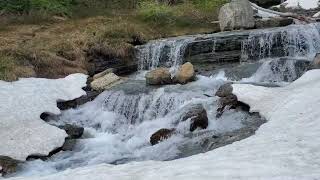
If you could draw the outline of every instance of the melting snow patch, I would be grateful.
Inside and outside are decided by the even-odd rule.
[[[250,179],[254,180],[258,179],[273,180],[287,179],[304,180],[318,179],[320,176],[320,145],[317,140],[320,134],[320,98],[319,94],[320,90],[320,70],[314,70],[308,72],[302,77],[288,86],[279,88],[272,88],[260,87],[244,84],[237,84],[233,85],[235,93],[240,100],[250,105],[252,111],[259,112],[268,119],[268,122],[260,127],[256,134],[246,139],[221,148],[216,149],[210,152],[172,161],[160,162],[155,162],[151,161],[132,163],[117,166],[109,165],[103,165],[74,169],[43,177],[15,178],[20,180],[24,179],[29,180],[89,180],[129,180],[133,179],[142,180],[148,180],[152,179],[157,180],[164,179],[181,180],[224,179],[242,179],[246,180]]]
[[[54,114],[58,114],[61,112],[57,107],[56,101],[68,101],[79,97],[86,94],[81,88],[86,86],[87,76],[83,74],[75,74],[65,77],[67,78],[53,80],[36,78],[24,78],[12,83],[8,82],[0,81],[0,156],[8,156],[15,159],[24,161],[30,155],[48,155],[48,153],[57,148],[62,146],[67,135],[64,131],[48,124],[39,118],[43,112]]]

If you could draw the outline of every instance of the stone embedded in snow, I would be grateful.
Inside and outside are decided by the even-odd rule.
[[[89,180],[128,180],[132,178],[142,180],[187,180],[219,179],[268,180],[280,180],[284,179],[307,180],[318,179],[320,176],[320,144],[316,141],[320,134],[320,98],[319,94],[320,90],[320,70],[312,70],[303,75],[300,79],[285,87],[277,88],[271,88],[261,87],[245,84],[233,84],[233,93],[237,95],[240,100],[250,105],[252,111],[259,112],[268,119],[268,122],[261,126],[255,135],[227,146],[222,147],[209,152],[185,158],[172,161],[158,162],[151,161],[141,162],[135,162],[117,166],[104,164],[100,165],[69,170],[55,174],[41,177],[17,178],[9,179],[20,180]]]
[[[280,5],[282,5],[287,8],[298,8],[307,9],[305,10],[310,9],[314,9],[318,7],[319,0],[288,0],[284,2]]]
[[[0,155],[10,157],[14,159],[24,161],[29,155],[46,156],[52,151],[62,146],[67,136],[65,131],[50,125],[40,119],[40,115],[45,112],[52,114],[60,114],[60,111],[57,107],[57,101],[68,101],[87,94],[81,89],[86,86],[87,76],[83,74],[73,74],[64,78],[53,80],[38,78],[23,78],[15,82],[8,82],[0,81]]]

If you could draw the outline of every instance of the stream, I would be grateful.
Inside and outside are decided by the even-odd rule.
[[[308,25],[299,25],[282,28],[248,31],[250,34],[241,38],[241,55],[238,62],[217,63],[214,68],[203,71],[201,65],[212,64],[215,54],[221,49],[222,43],[221,37],[230,36],[230,32],[204,35],[186,36],[151,41],[145,45],[137,47],[138,52],[137,57],[139,68],[137,73],[130,76],[126,82],[100,94],[94,101],[85,104],[75,109],[66,110],[59,116],[50,118],[50,123],[56,125],[73,124],[86,128],[83,137],[79,139],[73,151],[67,151],[56,154],[45,161],[39,159],[29,161],[20,166],[20,171],[12,176],[48,175],[59,172],[70,168],[74,168],[105,163],[117,165],[137,161],[145,161],[149,160],[164,161],[177,159],[212,150],[250,136],[266,121],[256,114],[237,109],[226,110],[221,117],[217,119],[218,97],[214,96],[218,88],[227,82],[244,83],[249,83],[266,86],[284,86],[300,77],[308,68],[310,62],[320,49],[320,27],[317,23]],[[173,73],[186,61],[192,58],[186,56],[188,51],[190,55],[190,45],[196,41],[201,42],[210,39],[210,46],[205,60],[198,63],[193,63],[198,70],[196,81],[183,85],[178,84],[155,87],[147,86],[144,77],[146,72],[159,67],[169,67]],[[193,132],[189,132],[190,120],[180,122],[180,118],[187,109],[200,103],[206,109],[209,121],[208,129],[198,129]],[[154,146],[150,144],[150,136],[161,128],[174,128],[179,132],[168,139]]]

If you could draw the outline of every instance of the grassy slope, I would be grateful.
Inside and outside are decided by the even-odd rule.
[[[68,74],[78,72],[87,73],[88,69],[86,54],[91,49],[98,49],[108,54],[122,58],[128,56],[134,47],[129,43],[134,36],[145,41],[165,37],[210,32],[218,30],[216,25],[212,24],[216,16],[215,12],[206,13],[202,12],[187,4],[183,4],[173,7],[158,7],[153,4],[147,4],[146,8],[138,10],[134,9],[129,10],[109,9],[88,15],[78,12],[79,16],[62,20],[59,18],[52,18],[49,20],[42,20],[35,23],[26,23],[27,20],[33,20],[38,17],[19,17],[19,20],[12,21],[8,21],[6,25],[0,28],[0,79],[10,81],[15,80],[20,77],[29,77],[33,76],[51,78],[56,78],[64,76]],[[92,11],[92,9],[88,10],[83,9],[84,12]],[[3,22],[9,18],[1,18]]]

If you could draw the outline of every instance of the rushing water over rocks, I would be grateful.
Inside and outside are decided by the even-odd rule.
[[[36,160],[28,162],[22,166],[22,171],[17,175],[34,175],[55,173],[69,168],[73,168],[103,163],[116,164],[121,164],[133,161],[156,160],[170,160],[184,157],[208,151],[243,139],[252,135],[265,121],[256,114],[250,114],[240,109],[228,109],[218,120],[217,116],[218,98],[213,95],[222,84],[232,81],[238,83],[252,83],[266,85],[283,85],[296,79],[304,73],[309,67],[310,59],[319,50],[318,46],[320,39],[317,25],[306,25],[266,30],[224,33],[173,38],[153,41],[143,46],[138,46],[138,54],[139,66],[141,71],[129,78],[127,82],[102,93],[93,101],[74,109],[66,110],[59,116],[50,118],[50,123],[57,125],[74,124],[86,128],[83,137],[79,139],[73,151],[61,152],[50,158],[46,161]],[[197,81],[184,85],[172,85],[156,87],[152,86],[147,86],[143,75],[145,71],[164,66],[174,68],[191,59],[196,64],[216,63],[220,61],[214,58],[222,58],[221,53],[225,58],[229,53],[237,63],[222,66],[216,65],[214,69],[209,69],[210,76],[197,75]],[[190,119],[186,121],[181,121],[181,117],[191,105],[201,104],[206,111],[208,119],[208,129],[199,129],[190,133]],[[154,146],[150,145],[150,138],[153,133],[163,128],[170,129],[174,128],[178,132],[168,139]],[[246,61],[240,62],[242,57],[246,57]]]

